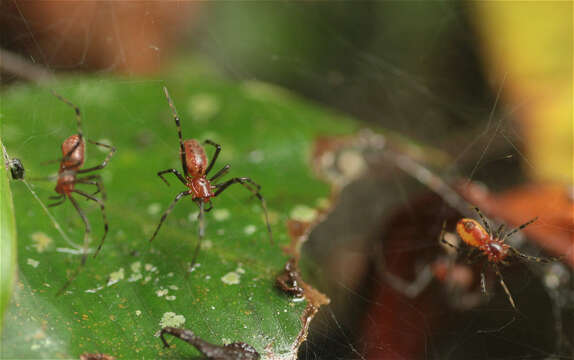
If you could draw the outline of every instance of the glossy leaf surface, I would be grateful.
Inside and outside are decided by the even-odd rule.
[[[206,340],[218,344],[241,341],[251,344],[263,355],[267,346],[277,356],[292,357],[305,302],[294,303],[274,288],[274,278],[288,259],[281,249],[289,242],[285,224],[293,209],[299,206],[313,207],[330,196],[329,186],[313,175],[309,161],[312,142],[319,135],[349,134],[357,130],[356,123],[307,103],[282,90],[260,83],[230,84],[220,80],[180,73],[175,81],[119,81],[115,79],[69,79],[53,88],[82,109],[84,133],[88,139],[110,143],[117,147],[117,153],[101,173],[107,192],[106,210],[111,230],[98,258],[89,257],[85,268],[63,296],[55,297],[56,293],[81,260],[76,248],[65,240],[24,183],[13,185],[19,240],[19,274],[16,294],[4,324],[2,357],[77,357],[83,353],[103,353],[122,358],[167,358],[199,354],[184,342],[171,340],[175,347],[163,349],[160,340],[154,336],[161,327],[160,323],[188,328]],[[57,174],[58,163],[41,164],[61,157],[61,141],[78,131],[73,110],[53,96],[44,88],[17,86],[4,93],[1,115],[6,145],[10,153],[24,161],[29,183],[45,205],[54,194],[54,182],[32,179]],[[233,166],[225,179],[245,175],[260,184],[269,209],[275,244],[268,239],[260,202],[239,185],[234,185],[213,201],[213,210],[206,215],[206,237],[198,258],[198,264],[187,277],[186,273],[197,239],[197,205],[186,197],[177,204],[153,243],[148,242],[163,212],[184,186],[169,174],[169,188],[155,174],[161,170],[180,167],[176,126],[161,88],[167,86],[181,117],[183,138],[210,139],[222,145],[222,151],[213,172],[228,163]],[[48,209],[72,243],[81,244],[84,232],[83,223],[70,202]],[[94,203],[78,198],[93,227],[91,249],[100,241],[103,231],[100,209]],[[94,166],[105,158],[106,153],[88,143],[86,167]],[[214,149],[207,147],[209,158]],[[93,187],[83,186],[90,193]]]

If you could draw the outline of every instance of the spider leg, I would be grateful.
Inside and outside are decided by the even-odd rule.
[[[548,263],[561,260],[559,259],[561,258],[552,257],[546,258],[533,256],[522,253],[515,249],[511,247],[509,249],[513,255],[514,255],[525,261],[531,261],[541,263]]]
[[[536,221],[538,218],[537,216],[529,221],[512,230],[503,236],[502,241],[503,241],[511,236],[518,231],[519,231]]]
[[[488,221],[481,212],[478,207],[474,207],[475,212],[476,211],[484,225],[487,232],[492,235],[492,233],[490,225]]]
[[[183,140],[180,122],[180,120],[176,109],[165,85],[163,88],[165,95],[167,99],[172,112],[177,129],[180,147],[180,156],[185,177],[187,178],[188,174],[185,156],[185,149],[183,144]]]
[[[96,191],[90,194],[93,196],[96,195],[101,191],[98,185],[99,185],[97,181],[93,181],[87,180],[85,181],[76,181],[76,184],[93,185],[98,187]]]
[[[516,321],[516,313],[518,313],[518,310],[516,306],[513,298],[508,288],[505,283],[497,265],[493,264],[496,273],[499,278],[501,286],[502,286],[515,312],[511,320],[507,322],[500,327],[494,329],[482,330],[478,330],[477,333],[486,333],[499,332],[501,331]],[[480,275],[483,276],[483,271]]]
[[[208,144],[214,146],[215,148],[216,149],[211,161],[209,163],[207,168],[205,172],[205,175],[208,175],[213,166],[217,160],[218,157],[221,150],[221,145],[218,144],[208,139],[207,138],[204,142],[204,144]]]
[[[79,108],[70,101],[65,98],[54,91],[54,90],[50,89],[50,92],[57,98],[61,101],[65,103],[69,106],[73,108],[76,116],[78,128],[78,133],[81,137],[82,134],[82,130],[81,129],[82,125],[81,118],[81,113]]]
[[[54,161],[49,162],[59,162],[63,161],[68,160],[71,155],[77,148],[82,142],[83,135],[82,132],[82,119],[80,109],[70,101],[65,98],[57,93],[52,89],[49,91],[58,99],[74,109],[75,114],[77,122],[78,130],[78,134],[80,139],[66,155],[61,159]],[[73,167],[77,166],[81,163],[77,162],[79,163],[73,165]]]
[[[94,259],[98,255],[103,245],[108,232],[109,225],[107,219],[105,210],[105,206],[103,200],[92,196],[80,190],[74,189],[73,192],[78,194],[88,199],[98,203],[100,206],[102,214],[104,225],[104,234],[94,254]],[[99,191],[102,190],[100,183],[98,186]],[[105,195],[102,191],[103,198],[105,199]]]
[[[500,238],[502,236],[504,229],[505,225],[503,224],[501,224],[497,229],[493,235],[494,238]]]
[[[89,240],[89,236],[91,232],[91,227],[89,222],[76,200],[69,193],[67,196],[71,202],[85,224],[84,243],[82,251],[82,257],[80,263],[71,276],[64,284],[56,294],[57,297],[63,294],[78,275],[82,269],[85,265],[87,259]]]
[[[108,154],[104,160],[101,164],[90,168],[78,170],[77,173],[81,174],[82,173],[86,173],[97,170],[102,169],[107,166],[108,163],[110,159],[114,154],[116,150],[116,148],[110,145],[105,144],[90,140],[87,141],[95,145],[106,148],[110,150]]]
[[[493,264],[496,273],[499,278],[500,285],[502,286],[508,298],[508,299],[515,311],[518,311],[514,300],[510,292],[510,291],[505,283],[501,273],[497,265]]]
[[[208,212],[212,210],[213,208],[213,206],[211,200],[209,200],[209,207],[204,210],[206,212]]]
[[[481,292],[486,296],[488,296],[488,294],[486,286],[486,278],[484,270],[484,266],[480,274],[480,278]]]
[[[185,178],[175,169],[171,168],[173,169],[169,169],[158,172],[157,174],[166,184],[166,185],[170,186],[166,179],[162,176],[167,173],[171,173],[178,177],[178,178],[183,184],[187,186],[187,182]]]
[[[442,226],[441,231],[438,238],[439,242],[445,244],[454,249],[458,252],[461,250],[459,247],[451,243],[445,239],[446,229],[446,220],[444,220]]]
[[[51,204],[48,204],[47,207],[53,207],[58,206],[64,203],[66,199],[67,198],[63,197],[62,200],[56,202]]]
[[[196,201],[199,207],[199,211],[198,220],[199,223],[198,228],[199,237],[198,240],[191,263],[190,268],[191,268],[195,265],[196,261],[202,241],[204,237],[205,226],[204,221],[204,202],[200,199],[196,200]]]
[[[474,247],[470,247],[472,248],[466,248],[469,250],[466,253],[463,261],[468,264],[471,265],[476,263],[484,258],[483,253],[478,249]]]
[[[103,197],[104,201],[106,196],[104,191],[103,190],[103,184],[102,177],[97,174],[93,174],[95,175],[91,175],[76,179],[76,183],[79,184],[94,185],[98,188],[97,189],[94,193],[90,194],[93,196],[101,192],[102,194],[102,199]]]
[[[77,142],[72,148],[64,157],[51,160],[44,161],[39,164],[43,166],[48,165],[56,163],[62,163],[60,162],[69,160],[70,155],[76,150],[80,143],[81,142]],[[64,169],[73,168],[78,166],[82,163],[79,161],[74,163],[70,166],[64,167]]]
[[[458,251],[460,251],[460,248],[457,246],[451,243],[444,238],[446,231],[446,221],[444,221],[442,227],[442,229],[439,236],[439,241],[444,244],[445,244]]]
[[[238,183],[245,187],[250,191],[260,200],[264,213],[268,232],[271,243],[273,244],[273,241],[271,229],[268,216],[268,212],[267,208],[266,203],[263,197],[259,192],[261,186],[252,181],[250,178],[244,177],[237,177],[229,180],[223,183],[215,185],[218,190],[214,193],[214,197],[218,196],[222,192],[227,189],[230,185]]]
[[[101,193],[102,195],[102,200],[106,201],[106,193],[104,189],[102,178],[100,175],[96,174],[92,175],[91,175],[80,178],[77,178],[75,182],[79,184],[83,184],[94,185],[97,187],[97,191],[95,193],[91,194],[92,196],[96,194]]]
[[[52,160],[41,162],[41,165],[47,165],[55,163],[60,163],[69,160],[69,159],[71,155],[79,146],[82,142],[82,135],[83,134],[79,133],[80,141],[79,141],[61,158],[59,158]],[[81,165],[81,161],[78,161],[69,166],[64,166],[61,168],[66,169],[75,168]]]
[[[187,195],[191,195],[191,193],[188,189],[188,191],[184,191],[178,194],[168,208],[164,213],[161,218],[160,222],[157,227],[149,241],[150,242],[155,238],[161,226],[167,217],[171,212],[176,204],[182,197]]]
[[[209,179],[210,182],[212,182],[222,176],[226,174],[229,170],[231,166],[232,165],[226,164],[223,168],[219,170],[216,174]]]

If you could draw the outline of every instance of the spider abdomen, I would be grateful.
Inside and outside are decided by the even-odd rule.
[[[185,159],[187,171],[191,177],[200,177],[204,176],[206,171],[207,165],[207,159],[205,151],[203,147],[197,140],[194,139],[184,140]]]
[[[459,220],[456,227],[456,230],[461,239],[468,245],[475,247],[480,247],[484,244],[488,243],[490,239],[490,236],[483,226],[475,220],[467,218],[462,218],[464,219]]]
[[[84,139],[78,134],[69,136],[62,144],[62,149],[63,159],[60,165],[60,171],[67,170],[76,170],[82,167],[84,163],[85,158],[84,153]]]

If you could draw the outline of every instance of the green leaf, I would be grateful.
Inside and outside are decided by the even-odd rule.
[[[2,164],[0,164],[0,324],[3,322],[6,309],[9,304],[13,288],[15,275],[16,263],[16,229],[14,217],[14,208],[12,200],[12,196],[9,184],[9,172],[6,164],[7,156],[4,152],[4,146],[0,140],[0,146],[3,152],[2,159]],[[0,326],[0,335],[3,329]]]
[[[313,207],[330,197],[330,186],[313,176],[310,164],[311,146],[316,136],[346,134],[356,131],[357,124],[331,112],[308,104],[283,90],[261,83],[230,84],[217,79],[179,72],[176,79],[165,83],[180,115],[184,138],[209,139],[223,145],[214,172],[228,162],[232,167],[225,180],[235,176],[247,176],[260,184],[269,209],[275,244],[269,242],[260,202],[240,185],[232,186],[213,201],[214,210],[206,215],[206,237],[198,258],[199,267],[185,277],[197,240],[197,205],[185,197],[176,206],[151,244],[149,240],[162,214],[177,194],[186,188],[174,177],[167,177],[171,186],[166,186],[155,174],[161,170],[181,167],[176,127],[162,90],[163,82],[149,79],[123,81],[115,79],[88,78],[70,79],[54,88],[82,110],[84,135],[90,139],[114,144],[118,150],[107,167],[99,172],[103,177],[107,193],[106,209],[110,231],[99,257],[89,257],[86,266],[64,295],[56,297],[56,293],[80,262],[80,256],[68,253],[76,249],[54,228],[57,223],[72,243],[81,245],[84,233],[82,221],[69,202],[49,209],[53,222],[23,182],[15,183],[14,194],[19,240],[19,275],[16,294],[6,318],[1,353],[4,358],[23,357],[39,358],[76,357],[83,353],[102,353],[125,358],[154,358],[198,355],[196,350],[182,342],[169,339],[175,347],[165,350],[156,335],[162,318],[172,313],[185,318],[181,326],[192,330],[202,338],[216,344],[240,341],[251,344],[263,355],[265,347],[278,356],[293,357],[306,302],[294,302],[274,288],[275,278],[288,260],[282,249],[290,242],[285,224],[294,208]],[[23,161],[31,187],[44,204],[54,194],[54,183],[30,179],[57,174],[58,164],[41,165],[62,156],[60,147],[64,138],[78,132],[73,110],[43,88],[20,86],[5,92],[1,111],[6,142],[12,154]],[[97,204],[78,199],[92,226],[92,250],[104,234],[101,214]],[[106,154],[88,143],[86,167],[101,163]]]

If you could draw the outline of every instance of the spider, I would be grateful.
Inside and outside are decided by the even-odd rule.
[[[514,258],[525,261],[529,261],[541,263],[547,263],[558,260],[555,258],[546,258],[531,256],[520,252],[504,242],[507,239],[518,231],[523,229],[537,220],[537,216],[505,234],[504,231],[504,224],[500,225],[496,231],[492,231],[489,223],[477,207],[473,208],[477,213],[482,221],[484,227],[477,221],[473,219],[465,218],[460,219],[457,223],[456,228],[457,233],[468,249],[467,260],[476,255],[479,258],[486,259],[481,272],[481,288],[483,293],[486,294],[486,279],[484,270],[487,265],[491,265],[499,279],[500,285],[504,290],[514,310],[517,311],[516,304],[500,272],[499,265],[510,265],[510,260]],[[444,239],[444,227],[440,237],[440,241],[460,252],[461,248],[452,244]]]
[[[208,179],[208,175],[216,161],[221,150],[221,146],[210,140],[205,140],[204,143],[215,147],[215,151],[210,162],[208,164],[205,150],[197,140],[193,139],[183,140],[179,116],[166,87],[163,88],[174,118],[178,133],[183,174],[172,168],[156,173],[169,187],[169,184],[162,175],[170,173],[174,174],[188,189],[178,194],[164,213],[155,231],[149,241],[154,239],[165,220],[179,200],[185,196],[192,196],[192,200],[199,206],[199,239],[190,265],[194,266],[201,242],[204,236],[204,212],[208,212],[212,209],[211,198],[216,197],[233,184],[240,184],[253,193],[260,201],[264,212],[267,229],[271,243],[273,242],[266,203],[263,197],[259,192],[262,187],[247,177],[236,177],[219,184],[212,184],[229,171],[231,165],[227,164]],[[209,207],[205,209],[205,203],[209,203]]]
[[[56,93],[52,90],[52,94],[60,100],[74,109],[76,116],[78,129],[78,133],[70,136],[62,143],[62,159],[55,160],[60,162],[55,190],[60,195],[52,196],[49,199],[57,201],[48,205],[48,207],[59,206],[69,199],[81,218],[85,226],[84,241],[84,249],[81,261],[80,266],[57,294],[61,294],[69,285],[77,275],[81,267],[85,264],[87,256],[87,250],[91,228],[90,223],[80,207],[77,201],[72,195],[76,194],[95,202],[100,206],[102,214],[104,226],[104,233],[100,242],[94,254],[96,258],[102,247],[108,232],[108,223],[106,215],[104,202],[106,198],[101,176],[97,174],[90,175],[82,177],[78,177],[79,174],[84,174],[99,170],[107,166],[110,159],[116,150],[113,146],[101,143],[84,138],[81,127],[82,126],[81,115],[79,108],[69,101]],[[109,152],[104,161],[99,165],[82,170],[85,158],[85,140],[92,144],[108,149]],[[97,190],[93,194],[89,194],[76,188],[77,184],[95,185]],[[101,198],[94,197],[97,193],[101,193]]]
[[[25,173],[25,169],[20,159],[16,158],[13,158],[8,161],[11,173],[12,179],[15,180],[20,180],[24,179]]]

